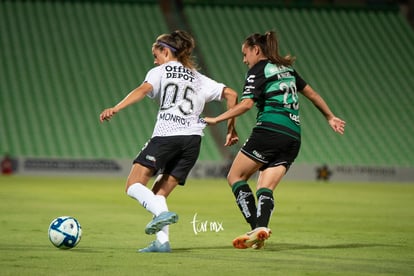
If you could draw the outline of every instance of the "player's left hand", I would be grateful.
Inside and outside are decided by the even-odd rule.
[[[344,133],[346,122],[341,119],[337,117],[333,117],[328,121],[332,129],[336,132],[341,134],[345,134]]]
[[[227,134],[226,137],[226,141],[224,145],[225,146],[230,146],[234,145],[238,143],[239,139],[237,132],[234,129],[233,131]]]

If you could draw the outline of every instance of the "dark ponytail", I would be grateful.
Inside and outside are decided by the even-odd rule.
[[[256,33],[252,34],[245,39],[244,44],[249,47],[258,46],[261,50],[264,56],[269,59],[272,63],[280,65],[289,66],[293,65],[295,58],[289,55],[283,57],[279,53],[279,46],[275,31],[268,31],[263,35]]]

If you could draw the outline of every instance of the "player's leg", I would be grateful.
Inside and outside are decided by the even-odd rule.
[[[156,233],[156,240],[154,241],[147,247],[139,250],[139,252],[143,253],[148,252],[159,252],[163,253],[167,252],[171,252],[171,249],[169,241],[169,225],[178,221],[178,215],[173,212],[169,212],[166,200],[166,198],[178,184],[176,179],[168,175],[160,174],[156,179],[152,188],[153,193],[154,193],[162,212],[149,223],[148,223],[144,231],[148,234]]]
[[[258,202],[257,204],[258,208],[257,213],[257,227],[268,227],[269,222],[275,206],[273,192],[282,179],[286,172],[286,166],[281,165],[274,167],[269,167],[260,173],[258,178],[256,194]]]
[[[237,248],[259,247],[263,247],[263,241],[269,237],[271,232],[268,228],[268,223],[274,207],[273,191],[286,171],[285,167],[281,166],[278,159],[281,155],[284,158],[285,147],[290,143],[292,138],[284,138],[287,136],[278,133],[260,129],[254,129],[250,137],[241,150],[238,157],[234,160],[233,175],[236,170],[236,176],[229,174],[229,181],[234,181],[236,177],[246,176],[260,169],[260,172],[256,191],[257,201],[257,207],[249,207],[255,211],[254,216],[255,218],[254,225],[250,219],[252,231],[238,237],[233,241],[233,245]],[[255,198],[251,191],[250,191],[248,192],[252,194],[250,198]],[[238,183],[232,185],[232,188],[234,189]]]
[[[154,234],[160,232],[164,227],[177,222],[178,220],[178,215],[174,212],[170,212],[167,205],[166,198],[178,184],[178,180],[169,175],[164,174],[160,174],[157,178],[154,184],[151,192],[154,194],[154,206],[156,206],[157,212],[154,217],[152,221],[148,223],[145,229],[145,234]],[[166,241],[168,240],[168,236],[160,239]],[[168,228],[165,233],[168,235]],[[160,233],[161,237],[165,236],[161,233]]]
[[[248,157],[244,153],[240,152],[236,155],[227,177],[228,182],[236,199],[236,202],[243,216],[253,230],[256,226],[256,212],[257,214],[255,199],[254,194],[246,181],[259,169],[262,164]]]
[[[160,170],[161,174],[157,178],[152,188],[153,193],[155,194],[164,210],[159,216],[153,219],[153,221],[148,224],[146,228],[146,233],[155,233],[162,229],[164,226],[178,222],[178,215],[173,212],[169,212],[167,206],[166,199],[177,185],[184,185],[187,177],[194,165],[198,157],[200,148],[201,138],[200,136],[181,136],[177,137],[169,138],[168,147],[171,147],[169,151],[164,152],[168,155],[163,159],[168,160]],[[161,237],[164,235],[160,232]],[[168,235],[168,227],[166,231]]]
[[[147,225],[146,232],[156,232],[156,240],[152,243],[146,248],[139,250],[139,252],[170,252],[171,250],[169,240],[169,224],[177,222],[178,218],[177,214],[173,212],[169,212],[168,207],[166,200],[167,197],[178,184],[178,180],[169,175],[164,174],[160,174],[156,179],[152,188],[152,190],[159,202],[159,206],[163,209],[162,213]]]
[[[166,200],[168,196],[178,184],[177,178],[166,174],[160,174],[157,178],[153,185],[152,190],[155,196],[158,201],[158,205],[161,211],[161,213],[152,220],[146,227],[145,232],[148,234],[152,234],[156,233],[158,239],[162,242],[168,241],[168,225],[178,222],[178,215],[174,212],[169,212],[168,207]]]
[[[169,195],[174,189],[178,184],[178,180],[174,176],[166,174],[160,174],[156,179],[153,185],[152,190],[154,194],[167,198]]]
[[[274,151],[269,159],[269,163],[261,171],[258,178],[256,194],[260,208],[258,208],[257,219],[257,227],[268,227],[269,222],[273,212],[275,205],[273,194],[274,191],[295,159],[298,154],[300,146],[300,141],[286,135],[275,134],[272,140],[277,141],[277,145],[274,150]]]
[[[168,160],[169,156],[173,154],[174,148],[172,148],[170,138],[168,137],[153,137],[149,141],[134,160],[134,165],[133,165],[127,180],[126,191],[128,195],[140,202],[142,206],[152,213],[156,217],[160,215],[165,209],[161,206],[160,207],[159,201],[151,190],[146,187],[148,182],[159,169],[163,168],[165,164]]]
[[[201,137],[195,135],[193,136],[182,136],[170,138],[168,145],[172,149],[166,153],[168,153],[168,160],[159,172],[161,172],[154,184],[152,190],[160,200],[166,211],[159,215],[161,221],[157,222],[158,218],[155,218],[152,223],[147,225],[146,231],[151,231],[151,229],[155,228],[155,230],[162,229],[158,234],[162,240],[165,235],[160,232],[165,232],[168,237],[168,227],[164,228],[164,225],[168,225],[177,222],[178,218],[177,214],[168,211],[166,199],[177,185],[184,185],[188,175],[196,162],[200,151]]]
[[[260,249],[264,247],[264,241],[270,237],[271,231],[268,227],[275,205],[274,201],[273,192],[276,187],[285,174],[286,172],[286,167],[282,165],[278,165],[280,166],[266,168],[265,170],[260,172],[258,179],[256,194],[257,200],[257,219],[256,228],[246,234],[249,238],[245,240],[242,236],[242,240],[245,241],[237,248],[244,248],[251,247],[255,249]]]
[[[255,214],[256,220],[256,226],[250,231],[245,234],[239,236],[233,240],[233,245],[235,248],[242,249],[250,248],[259,249],[264,247],[264,241],[270,237],[271,231],[268,227],[268,223],[274,207],[274,203],[272,191],[265,190],[260,188],[257,193],[257,200],[258,198],[257,207],[257,213]],[[260,226],[264,224],[266,226]]]
[[[157,178],[152,188],[152,190],[160,202],[160,203],[167,211],[162,213],[159,217],[164,219],[161,221],[156,218],[146,226],[146,231],[156,228],[161,230],[156,233],[157,239],[146,248],[139,250],[139,252],[171,252],[169,241],[169,224],[174,223],[178,220],[178,216],[174,212],[169,212],[166,199],[177,185],[184,185],[187,177],[198,157],[201,139],[199,136],[184,136],[170,141],[172,146],[176,149],[181,148],[180,152],[175,154],[170,154],[170,158],[163,168],[161,173]],[[174,214],[177,216],[166,216],[169,214]]]
[[[256,237],[257,242],[253,243],[252,248],[259,249],[264,246],[264,241],[270,236],[271,232],[268,226],[275,207],[275,203],[273,193],[276,188],[286,173],[288,169],[293,162],[297,155],[300,147],[300,141],[285,135],[279,137],[277,136],[273,137],[272,141],[278,141],[273,153],[270,161],[267,166],[262,168],[258,178],[256,194],[258,202],[257,219],[257,225],[256,232],[251,235],[253,237],[249,240],[253,242]]]
[[[135,199],[146,209],[154,215],[158,216],[162,211],[154,194],[150,189],[146,187],[147,184],[155,171],[136,162],[132,167],[129,175],[127,181],[126,189],[126,193],[131,197]]]

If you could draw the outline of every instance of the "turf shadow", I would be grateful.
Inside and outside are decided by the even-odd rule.
[[[285,243],[266,243],[266,247],[262,250],[269,251],[277,251],[300,250],[314,250],[337,249],[346,249],[357,248],[380,247],[395,247],[396,245],[379,244],[371,243],[367,244],[359,243],[346,243],[342,244],[320,245],[309,245],[305,244]],[[198,250],[219,249],[231,249],[233,248],[230,244],[225,246],[211,246],[199,247],[177,248],[173,248],[173,251],[178,252],[182,252]]]
[[[309,245],[305,244],[285,243],[267,243],[265,249],[266,250],[271,251],[275,251],[298,250],[305,250],[338,249],[348,249],[355,248],[376,247],[393,247],[394,245],[379,244],[371,243],[346,243],[342,244],[320,245]]]

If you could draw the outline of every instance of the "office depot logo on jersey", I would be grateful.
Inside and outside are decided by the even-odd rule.
[[[186,80],[188,80],[191,82],[193,82],[194,78],[193,72],[190,70],[182,66],[166,66],[165,69],[167,72],[166,74],[167,78],[178,78]]]

